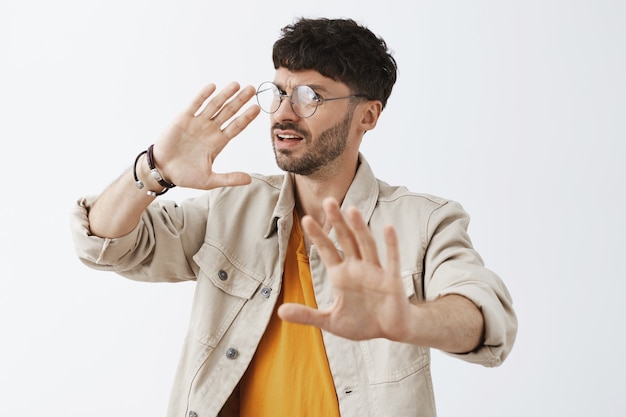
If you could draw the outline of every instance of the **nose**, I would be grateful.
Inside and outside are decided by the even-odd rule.
[[[287,96],[284,96],[281,101],[280,105],[276,112],[272,114],[273,118],[278,122],[294,121],[300,118],[295,112],[292,105],[291,101],[291,97]]]

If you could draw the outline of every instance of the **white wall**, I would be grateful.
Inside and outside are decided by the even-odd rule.
[[[232,80],[254,85],[273,77],[270,50],[280,28],[298,16],[354,17],[382,35],[393,49],[400,68],[399,80],[378,128],[367,134],[363,148],[380,179],[460,201],[473,217],[470,233],[487,264],[505,279],[514,298],[520,322],[518,341],[509,359],[498,369],[485,369],[433,352],[434,380],[440,416],[622,416],[626,414],[624,316],[625,276],[621,261],[626,244],[624,169],[626,129],[626,3],[620,0],[436,1],[372,1],[261,2],[159,1],[0,0],[0,22],[0,410],[0,415],[73,416],[163,416],[188,316],[193,284],[141,284],[83,266],[75,257],[69,233],[68,212],[79,195],[97,193],[126,168],[206,82],[223,85]],[[262,115],[222,154],[219,169],[276,172],[269,142],[267,117]],[[176,188],[166,197],[180,199],[194,193]]]

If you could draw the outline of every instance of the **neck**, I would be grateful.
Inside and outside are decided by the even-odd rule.
[[[356,160],[352,169],[344,169],[331,176],[316,177],[315,175],[307,176],[295,175],[295,191],[296,209],[300,218],[306,215],[311,216],[327,233],[330,229],[330,225],[326,225],[326,220],[322,205],[323,200],[330,197],[338,201],[341,204],[355,176],[357,167]]]

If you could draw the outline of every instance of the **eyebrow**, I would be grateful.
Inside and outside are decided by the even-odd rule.
[[[297,84],[296,87],[301,86],[307,86],[317,93],[318,92],[325,93],[329,93],[329,90],[325,87],[319,84]],[[286,92],[284,85],[281,84],[275,81],[274,80],[274,84],[282,91]]]
[[[330,92],[329,91],[328,89],[321,85],[317,84],[307,84],[308,87],[317,92],[320,91],[326,93]]]

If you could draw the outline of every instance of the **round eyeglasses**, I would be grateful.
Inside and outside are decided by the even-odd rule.
[[[317,94],[311,87],[304,85],[294,87],[291,95],[288,95],[280,90],[273,82],[264,82],[258,88],[256,94],[257,100],[261,110],[269,114],[275,113],[279,108],[284,98],[289,98],[289,102],[295,114],[302,118],[307,118],[312,116],[316,111],[319,104],[329,101],[351,98],[364,98],[371,99],[366,94],[358,94],[332,98],[320,98]]]

